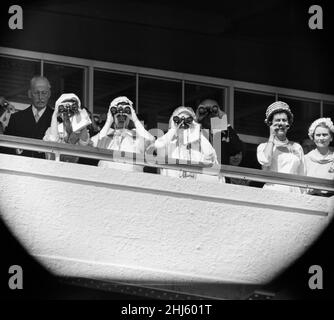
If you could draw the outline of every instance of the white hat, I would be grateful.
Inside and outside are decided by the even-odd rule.
[[[321,124],[325,124],[332,133],[333,135],[334,133],[334,125],[330,118],[320,118],[316,120],[310,125],[308,132],[308,135],[311,140],[314,140],[314,133],[316,128]]]
[[[269,125],[270,120],[271,122],[271,117],[276,113],[281,112],[279,111],[286,112],[290,118],[290,122],[292,123],[293,119],[293,115],[288,104],[284,102],[280,101],[277,101],[268,106],[268,107],[266,111],[266,118],[264,122]]]

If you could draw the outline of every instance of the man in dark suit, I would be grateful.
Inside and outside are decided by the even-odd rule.
[[[196,113],[197,118],[203,129],[208,130],[208,138],[211,144],[212,144],[216,151],[219,163],[222,164],[229,165],[230,157],[235,154],[234,150],[241,150],[242,143],[238,135],[231,125],[227,123],[227,127],[220,130],[215,130],[211,128],[211,118],[217,117],[222,118],[225,114],[222,110],[217,101],[212,99],[206,99],[201,102],[197,108]],[[203,111],[201,113],[201,107]]]
[[[38,139],[43,139],[45,133],[50,125],[53,112],[51,108],[47,106],[51,93],[51,87],[48,79],[42,76],[34,76],[30,82],[30,88],[28,91],[28,95],[31,100],[31,106],[24,110],[16,113],[11,116],[7,127],[5,130],[4,134],[9,135]],[[44,158],[45,154],[43,153],[32,151],[16,149],[12,149],[8,153],[20,154],[24,156]]]

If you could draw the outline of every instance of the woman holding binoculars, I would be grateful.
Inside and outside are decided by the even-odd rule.
[[[89,123],[88,122],[81,128],[75,131],[73,130],[71,118],[75,115],[81,113],[81,104],[80,100],[76,94],[70,93],[65,93],[60,96],[56,102],[54,111],[52,117],[51,121],[51,125],[45,133],[43,140],[46,141],[58,142],[62,143],[77,144],[83,146],[87,146],[90,142],[90,138],[86,127]],[[78,162],[78,157],[67,155],[61,155],[61,161],[70,162]],[[53,155],[48,153],[46,156],[47,159],[52,159]]]
[[[196,116],[192,108],[181,106],[175,109],[169,121],[169,129],[167,133],[155,141],[154,146],[157,148],[159,156],[167,155],[170,160],[170,158],[187,161],[191,164],[196,164],[200,162],[204,162],[214,164],[218,164],[215,150],[201,132],[201,128],[196,120]],[[161,169],[161,175],[183,178],[194,178],[199,180],[217,182],[222,180],[220,177],[193,173],[182,170]]]
[[[280,101],[276,101],[269,106],[266,111],[266,117],[265,122],[269,127],[270,133],[268,141],[259,145],[257,149],[257,158],[263,169],[264,170],[285,173],[302,175],[306,175],[306,169],[304,161],[304,155],[303,150],[300,144],[287,140],[287,133],[293,121],[293,115],[288,105],[284,102]],[[267,183],[263,188],[289,192],[296,192],[301,193],[304,191],[301,188]]]
[[[142,124],[138,119],[133,107],[133,102],[123,95],[114,99],[111,103],[108,110],[107,119],[103,127],[99,133],[91,139],[95,147],[103,148],[108,150],[121,151],[142,154],[144,154],[146,146],[154,141],[154,137],[148,132],[147,132]],[[138,165],[100,160],[98,164],[99,167],[105,167],[125,170],[130,171],[143,171],[143,167]]]

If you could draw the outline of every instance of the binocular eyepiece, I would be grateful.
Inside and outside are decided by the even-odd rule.
[[[113,115],[115,115],[117,113],[124,113],[130,115],[131,113],[131,109],[128,107],[123,108],[121,107],[112,107],[110,110]]]
[[[9,104],[5,99],[2,103],[1,105],[0,103],[0,107],[6,108],[10,105]]]
[[[63,101],[63,103],[59,105],[58,109],[58,113],[63,115],[66,114],[70,117],[74,115],[76,113],[78,113],[79,109],[78,103],[76,99],[71,99],[69,100]]]
[[[126,113],[124,114],[130,115],[131,113],[131,109],[127,103],[121,103],[116,106],[118,107],[111,107],[110,110],[113,116],[114,115],[118,113],[122,113],[120,114]]]
[[[181,124],[180,127],[183,128],[188,128],[189,126],[193,121],[194,120],[192,116],[186,117],[182,116],[184,117],[175,116],[174,115],[173,120],[177,125]]]
[[[9,106],[8,102],[4,100],[0,105],[0,116],[8,110],[8,106]]]
[[[291,125],[287,123],[285,124],[279,124],[278,129],[283,129],[281,128],[285,129],[288,129],[290,126]]]
[[[218,114],[219,107],[216,105],[215,105],[211,107],[210,106],[204,107],[206,106],[200,106],[198,110],[198,111],[200,115],[209,114],[214,114],[214,115]]]

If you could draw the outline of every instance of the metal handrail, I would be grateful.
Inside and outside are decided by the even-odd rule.
[[[41,140],[0,134],[0,146],[4,147],[50,153],[56,154],[57,159],[61,155],[68,155],[87,158],[125,163],[164,169],[168,169],[181,170],[193,173],[206,174],[215,176],[220,175],[227,177],[270,183],[294,186],[299,187],[317,189],[330,191],[334,191],[334,181],[327,179],[323,179],[283,173],[272,172],[249,168],[239,167],[227,165],[212,165],[211,163],[199,162],[197,163],[170,158],[167,159],[163,157],[153,156],[148,157],[147,154],[139,154],[127,152],[120,152],[88,146],[83,146],[60,143],[52,142],[46,142]]]

